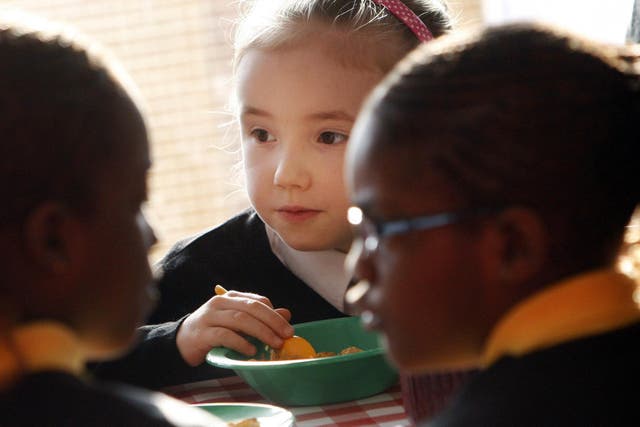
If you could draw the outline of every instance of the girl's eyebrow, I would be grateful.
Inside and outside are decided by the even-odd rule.
[[[315,113],[309,114],[306,118],[310,120],[335,120],[348,121],[352,122],[355,121],[355,117],[349,113],[339,110],[334,110],[332,111],[322,111]]]
[[[247,106],[243,107],[240,114],[242,116],[251,115],[269,117],[273,116],[267,111],[254,107],[250,106]]]
[[[309,114],[304,118],[307,120],[336,120],[352,122],[356,120],[353,115],[341,110],[333,110],[331,111],[321,111]],[[265,110],[250,106],[246,106],[241,109],[240,115],[245,116],[250,115],[268,117],[273,117],[272,114]]]

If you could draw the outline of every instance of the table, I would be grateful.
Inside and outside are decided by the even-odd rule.
[[[286,407],[296,416],[296,425],[300,427],[341,426],[379,426],[386,427],[407,426],[411,425],[403,407],[399,383],[386,391],[370,397],[348,402],[318,406],[296,407]],[[188,403],[210,403],[233,402],[270,403],[254,391],[238,375],[224,378],[203,381],[170,387],[163,390],[167,393]]]

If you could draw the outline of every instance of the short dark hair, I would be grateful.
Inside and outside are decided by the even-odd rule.
[[[65,37],[62,30],[52,35],[40,30],[33,30],[19,24],[0,21],[0,197],[4,206],[0,212],[0,225],[21,221],[30,210],[42,201],[52,199],[67,202],[71,207],[85,210],[92,207],[92,197],[97,178],[104,166],[126,141],[126,131],[145,132],[131,117],[142,117],[121,81],[113,72],[113,68],[97,56],[89,53],[93,47],[83,45],[74,38]]]
[[[553,233],[562,231],[563,242],[556,242],[554,257],[583,257],[583,265],[602,264],[619,245],[624,229],[640,198],[640,173],[639,78],[633,63],[638,53],[599,45],[550,28],[524,24],[513,24],[481,30],[470,36],[451,36],[420,47],[396,68],[376,93],[367,109],[373,108],[378,138],[377,147],[381,149],[411,148],[408,170],[419,170],[428,167],[442,174],[470,205],[524,205],[537,211]]]

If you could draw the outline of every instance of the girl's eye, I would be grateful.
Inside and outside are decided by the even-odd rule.
[[[348,138],[348,136],[340,133],[327,131],[320,134],[319,139],[318,137],[319,142],[325,144],[329,145],[333,145],[345,142]]]
[[[250,134],[256,140],[261,143],[271,142],[275,140],[275,137],[268,132],[267,130],[258,128],[251,131]]]

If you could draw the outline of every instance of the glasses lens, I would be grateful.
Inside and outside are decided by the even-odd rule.
[[[377,249],[379,242],[377,235],[368,235],[364,241],[364,247],[366,251],[371,252],[375,251]]]
[[[379,239],[375,224],[369,220],[365,216],[361,224],[361,232],[364,242],[363,244],[366,251],[371,252],[375,251],[377,248],[379,243]]]
[[[363,213],[361,209],[355,206],[351,206],[353,207],[348,208],[347,215],[348,222],[352,225],[356,226],[360,225],[363,219]]]
[[[378,232],[374,223],[365,217],[361,209],[354,206],[349,208],[347,214],[348,222],[354,226],[354,231],[356,236],[362,239],[364,250],[367,252],[372,252],[377,249],[379,242]]]

